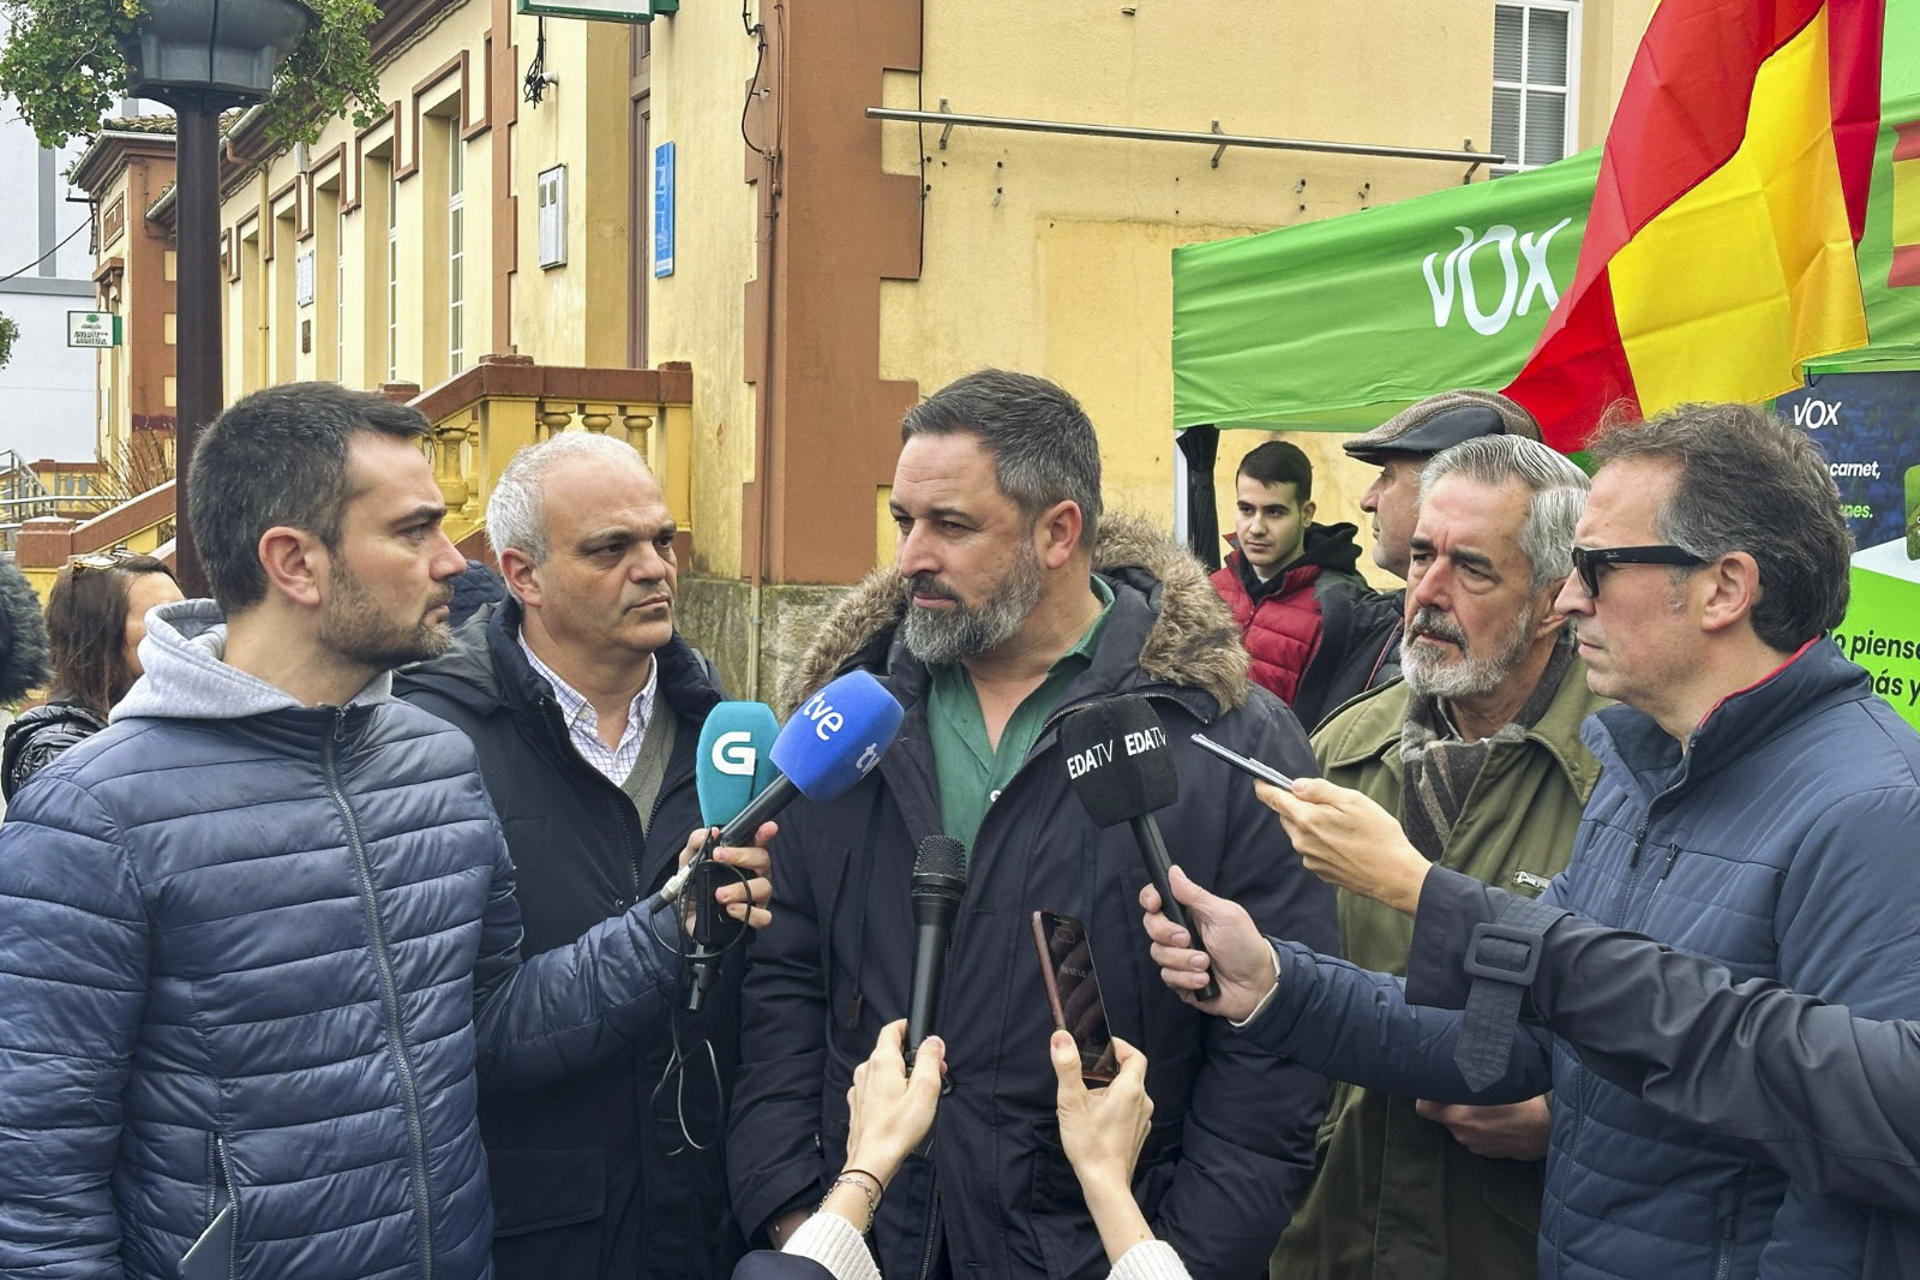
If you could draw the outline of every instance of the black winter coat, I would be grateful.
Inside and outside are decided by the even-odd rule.
[[[1337,945],[1333,892],[1306,872],[1248,782],[1189,743],[1196,728],[1290,773],[1317,771],[1304,734],[1280,701],[1250,685],[1231,619],[1196,561],[1135,521],[1108,516],[1095,563],[1116,594],[1097,652],[985,818],[969,858],[969,882],[951,944],[937,1029],[948,1045],[951,1092],[941,1099],[931,1159],[910,1159],[883,1198],[873,1236],[883,1275],[912,1280],[943,1247],[956,1277],[1103,1277],[1109,1270],[1059,1141],[1048,1041],[1051,1024],[1029,918],[1043,908],[1085,920],[1112,1033],[1145,1050],[1156,1113],[1135,1177],[1135,1192],[1159,1236],[1171,1242],[1196,1276],[1240,1280],[1259,1273],[1307,1180],[1328,1086],[1318,1075],[1238,1048],[1225,1022],[1196,1013],[1165,988],[1149,955],[1136,896],[1148,877],[1128,826],[1097,830],[1069,786],[1058,743],[1058,717],[1075,707],[1126,693],[1147,695],[1164,722],[1180,774],[1181,798],[1157,816],[1173,855],[1199,882],[1240,901],[1271,931]],[[790,806],[776,850],[774,921],[749,944],[741,1069],[729,1142],[729,1175],[737,1215],[751,1230],[818,1198],[845,1156],[849,1080],[886,1022],[905,1016],[915,942],[908,883],[919,839],[942,830],[926,714],[927,670],[893,641],[899,585],[880,575],[835,612],[801,679],[808,685],[855,665],[876,672],[908,709],[902,730],[874,772],[836,802]]]
[[[488,1152],[496,1219],[494,1257],[497,1280],[719,1280],[742,1252],[727,1209],[719,1141],[725,1108],[705,1067],[686,1074],[688,1129],[708,1150],[683,1150],[670,1087],[652,1099],[673,1045],[663,1035],[619,1059],[544,1089],[481,1101],[479,1121]],[[701,815],[693,781],[697,739],[707,714],[724,696],[706,659],[677,636],[654,656],[660,667],[654,714],[672,714],[678,721],[673,751],[644,837],[630,798],[577,754],[549,687],[529,665],[518,641],[521,606],[512,598],[480,609],[460,630],[449,654],[406,670],[396,679],[396,694],[460,727],[471,738],[518,873],[518,895],[527,955],[561,946],[660,887]],[[723,1084],[729,1084],[738,1053],[738,983],[742,962],[736,955],[698,1023],[679,1015],[689,1045],[702,1033],[712,1038]]]
[[[1867,1020],[1764,979],[1740,980],[1725,966],[1567,912],[1535,939],[1540,959],[1525,1010],[1568,1044],[1593,1072],[1685,1123],[1754,1143],[1795,1182],[1823,1195],[1841,1196],[1872,1208],[1863,1274],[1871,1280],[1898,1280],[1920,1274],[1920,1022]],[[1463,966],[1474,926],[1498,919],[1512,895],[1438,867],[1423,884],[1415,937],[1416,954],[1425,960],[1408,984],[1408,999],[1445,1008],[1463,1007],[1471,981]]]
[[[22,713],[5,728],[4,751],[0,756],[0,791],[9,802],[33,775],[71,748],[106,727],[106,720],[86,707],[55,694],[49,701]]]

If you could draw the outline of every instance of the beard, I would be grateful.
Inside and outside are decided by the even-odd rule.
[[[1013,639],[1039,602],[1043,573],[1030,539],[1022,539],[1012,566],[984,603],[974,608],[961,602],[956,591],[932,574],[915,574],[909,582],[914,594],[946,599],[954,602],[951,609],[933,610],[909,603],[901,627],[901,637],[912,656],[929,665],[946,665],[993,650]]]
[[[1453,699],[1485,695],[1498,687],[1525,658],[1531,647],[1532,618],[1526,614],[1519,615],[1493,655],[1476,654],[1470,649],[1466,635],[1453,618],[1429,607],[1420,607],[1407,624],[1407,642],[1426,634],[1454,643],[1460,651],[1453,658],[1429,646],[1407,643],[1402,645],[1402,674],[1411,692],[1427,698]]]
[[[327,649],[352,662],[383,671],[409,663],[439,656],[452,645],[452,633],[446,622],[428,623],[423,614],[408,624],[387,615],[364,583],[348,569],[341,557],[333,557],[332,591],[321,617],[319,639]],[[451,602],[452,586],[444,584],[428,606],[428,610]]]

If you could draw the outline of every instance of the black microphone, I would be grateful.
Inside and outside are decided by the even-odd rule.
[[[916,944],[911,983],[906,1044],[907,1061],[910,1065],[922,1041],[931,1033],[938,1013],[945,961],[950,936],[966,886],[965,846],[944,835],[931,835],[919,844],[911,880],[911,901],[916,930]]]
[[[1169,879],[1172,861],[1153,813],[1178,799],[1178,777],[1162,722],[1144,696],[1130,695],[1102,701],[1069,714],[1061,724],[1060,741],[1072,787],[1096,825],[1103,828],[1129,822],[1150,878],[1159,895],[1166,919],[1188,932],[1195,950],[1205,948],[1184,907],[1174,898]],[[1210,974],[1206,986],[1195,994],[1202,1002],[1219,996],[1218,986]]]

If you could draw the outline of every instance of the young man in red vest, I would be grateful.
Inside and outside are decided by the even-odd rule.
[[[1343,681],[1339,676],[1354,647],[1353,640],[1368,628],[1354,625],[1379,598],[1354,570],[1359,554],[1354,523],[1313,524],[1312,469],[1306,455],[1294,444],[1270,440],[1244,456],[1237,473],[1234,549],[1212,579],[1214,589],[1231,608],[1251,659],[1251,677],[1286,702],[1309,731],[1334,707],[1328,692],[1337,687],[1365,688],[1365,680]]]

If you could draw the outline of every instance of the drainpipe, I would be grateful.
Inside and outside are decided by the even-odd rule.
[[[764,231],[766,237],[765,286],[763,293],[763,362],[756,419],[755,462],[758,537],[750,585],[746,695],[749,699],[764,701],[761,685],[761,653],[765,630],[764,605],[765,572],[772,545],[772,426],[776,353],[777,222],[782,194],[778,176],[783,136],[783,102],[776,96],[774,103],[774,139],[764,155],[767,208]],[[785,40],[783,34],[773,49],[777,67],[775,81],[784,93]],[[774,3],[775,31],[784,33],[783,4]],[[761,39],[769,38],[763,26]]]

